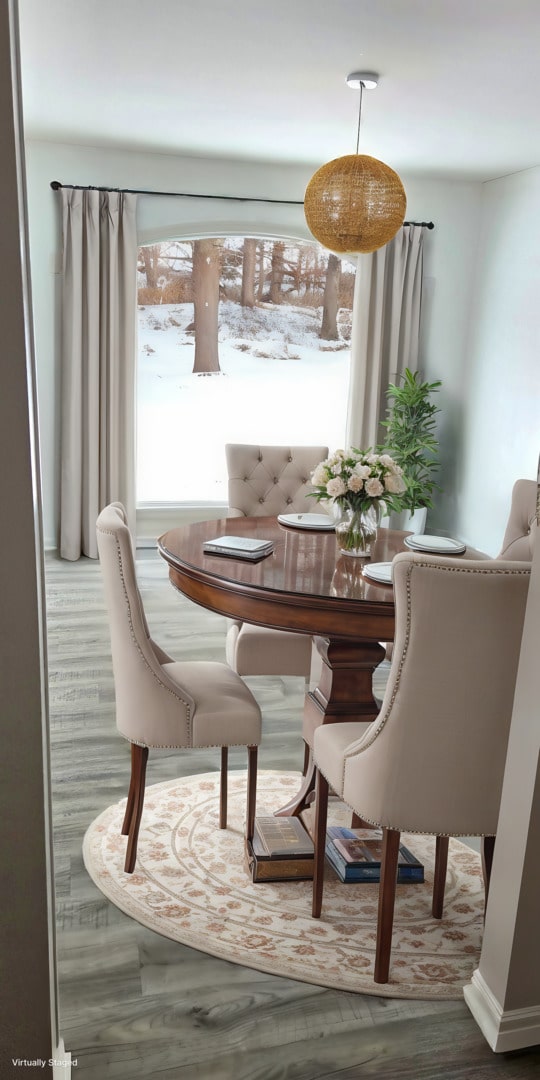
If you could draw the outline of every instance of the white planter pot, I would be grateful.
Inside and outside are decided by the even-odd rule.
[[[421,506],[413,511],[391,512],[388,518],[383,520],[380,524],[384,527],[387,520],[389,523],[386,527],[397,530],[411,532],[415,534],[424,534],[427,514],[427,508]]]

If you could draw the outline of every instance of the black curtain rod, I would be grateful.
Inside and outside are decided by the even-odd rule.
[[[110,188],[91,185],[83,185],[63,184],[58,181],[52,181],[49,186],[55,191],[65,187],[74,190],[87,190],[131,194],[170,197],[216,199],[230,201],[267,203],[273,204],[303,206],[303,201],[286,200],[226,195],[201,194],[181,192],[167,192],[151,190]],[[433,222],[424,222],[404,221],[403,225],[412,225],[421,226],[431,230],[435,227]]]

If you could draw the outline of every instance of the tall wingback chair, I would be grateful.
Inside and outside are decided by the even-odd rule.
[[[317,505],[314,500],[306,497],[311,488],[310,477],[317,464],[328,456],[328,446],[264,446],[245,444],[227,444],[225,449],[228,473],[228,517],[255,516],[275,516],[281,513],[317,512]],[[233,670],[242,675],[300,675],[309,678],[311,661],[311,636],[261,627],[235,620],[229,624],[226,645],[227,660]]]
[[[510,512],[502,545],[498,558],[528,561],[532,561],[532,535],[531,531],[536,512],[537,482],[529,479],[518,479],[513,486]]]
[[[202,661],[176,662],[151,639],[136,579],[132,543],[123,505],[113,502],[100,513],[95,527],[109,617],[116,702],[116,719],[118,730],[131,744],[131,779],[122,833],[128,836],[125,871],[131,874],[135,866],[139,828],[143,808],[146,766],[150,748],[184,748],[221,747],[220,828],[227,828],[227,758],[229,746],[238,745],[248,747],[247,816],[247,837],[253,836],[256,790],[257,750],[261,735],[261,714],[255,699],[240,677],[225,664]]]
[[[530,571],[525,562],[494,560],[480,561],[439,558],[416,553],[396,555],[393,564],[396,617],[395,646],[386,690],[379,716],[372,723],[340,723],[319,727],[314,736],[314,755],[317,771],[313,916],[321,914],[328,791],[330,786],[362,821],[384,829],[374,978],[377,983],[388,982],[400,832],[436,835],[432,915],[442,918],[449,836],[482,835],[486,898],[494,845]]]

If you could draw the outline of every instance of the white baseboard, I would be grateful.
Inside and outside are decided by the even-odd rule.
[[[53,1080],[71,1080],[71,1068],[72,1062],[71,1053],[65,1050],[63,1039],[59,1039],[59,1043],[54,1054],[53,1065]]]
[[[222,504],[195,504],[191,505],[146,506],[137,508],[136,525],[137,539],[136,544],[137,548],[147,548],[156,549],[156,538],[170,529],[200,521],[220,519],[226,517],[227,511],[227,506]]]
[[[540,1044],[540,1005],[528,1008],[504,1011],[492,992],[478,969],[476,969],[469,984],[464,987],[464,995],[466,1003],[492,1050],[497,1053],[510,1051]]]

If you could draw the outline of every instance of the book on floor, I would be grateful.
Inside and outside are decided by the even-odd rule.
[[[255,838],[260,842],[262,853],[270,857],[285,857],[314,854],[314,844],[298,817],[293,816],[285,817],[268,815],[255,817]]]
[[[254,882],[265,881],[306,880],[313,879],[314,853],[313,842],[297,817],[286,817],[263,816],[255,818],[255,829],[252,843],[246,842],[246,868]]]
[[[325,852],[327,857],[342,882],[380,882],[382,851],[382,829],[354,829],[338,826],[328,826]],[[400,844],[397,883],[422,883],[424,879],[424,867],[404,844]]]
[[[272,541],[264,540],[248,537],[229,535],[225,535],[203,542],[203,552],[210,554],[216,554],[255,560],[265,557],[273,552],[274,546]]]

